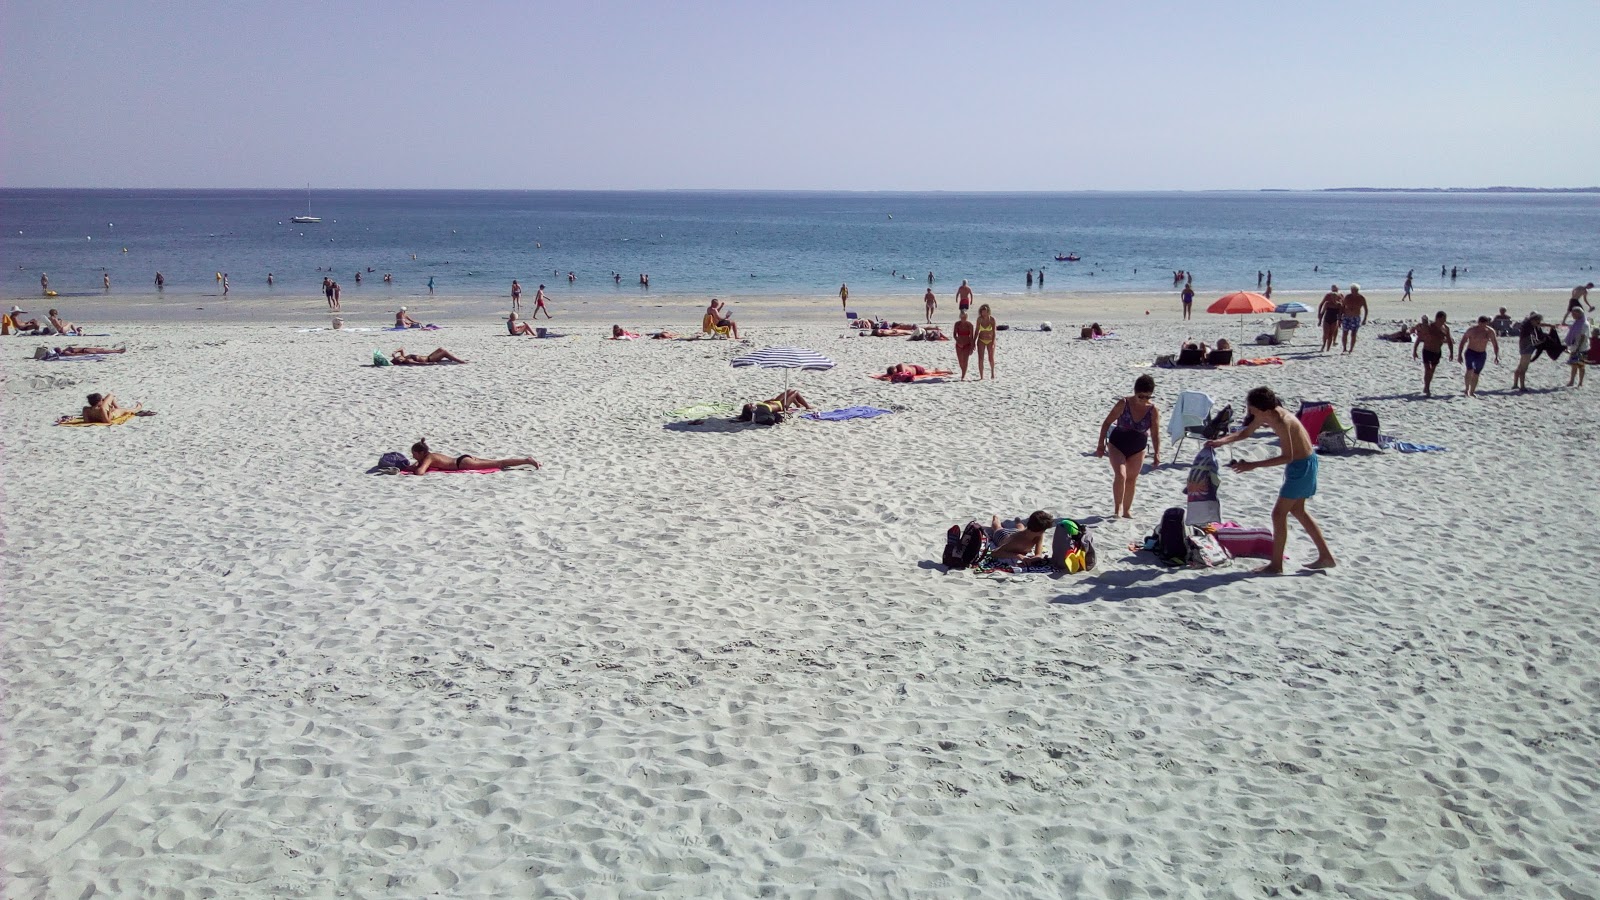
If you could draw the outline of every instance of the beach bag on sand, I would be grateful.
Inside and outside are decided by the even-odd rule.
[[[947,569],[960,570],[969,568],[990,548],[987,532],[975,521],[971,521],[963,528],[954,525],[947,531],[947,541],[942,560]]]
[[[1202,437],[1208,440],[1217,439],[1226,435],[1232,422],[1234,413],[1231,404],[1225,406],[1206,420],[1202,428]]]
[[[1169,565],[1184,565],[1189,559],[1189,546],[1185,507],[1173,507],[1166,510],[1154,534],[1152,550],[1161,560]]]
[[[1069,518],[1060,518],[1053,531],[1050,564],[1055,569],[1075,573],[1094,569],[1097,562],[1096,550],[1087,526]]]
[[[387,367],[392,365],[391,360],[380,351],[373,351],[373,361],[372,365],[375,367]]]
[[[1195,568],[1211,568],[1227,566],[1231,562],[1231,558],[1215,536],[1198,527],[1191,527],[1189,531],[1187,561],[1189,566]]]

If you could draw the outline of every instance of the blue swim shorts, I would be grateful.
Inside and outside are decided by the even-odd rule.
[[[1341,325],[1344,332],[1354,332],[1358,331],[1362,324],[1360,316],[1342,316],[1341,321]]]
[[[1486,364],[1487,358],[1487,351],[1476,351],[1469,349],[1463,350],[1463,360],[1467,369],[1474,372],[1482,372]]]
[[[1283,499],[1304,499],[1315,495],[1317,488],[1318,456],[1314,451],[1309,457],[1289,463],[1286,467],[1284,481],[1279,496]]]

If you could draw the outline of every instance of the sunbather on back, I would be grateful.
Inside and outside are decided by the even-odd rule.
[[[433,365],[445,362],[460,363],[466,363],[467,361],[459,358],[442,348],[437,348],[427,356],[423,356],[405,353],[403,348],[396,348],[390,359],[392,364],[398,366],[422,366]]]

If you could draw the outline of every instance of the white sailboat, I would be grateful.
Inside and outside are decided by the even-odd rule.
[[[291,221],[298,224],[317,223],[321,222],[320,217],[310,215],[311,209],[309,183],[306,190],[307,200],[306,204],[307,208],[306,215],[293,217]]]

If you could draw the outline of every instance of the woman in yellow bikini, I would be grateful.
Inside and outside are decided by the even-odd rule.
[[[984,360],[987,355],[989,367],[989,378],[996,378],[994,353],[996,333],[996,319],[992,316],[989,304],[984,304],[980,306],[975,328],[978,372],[978,377],[981,381],[984,376]]]

